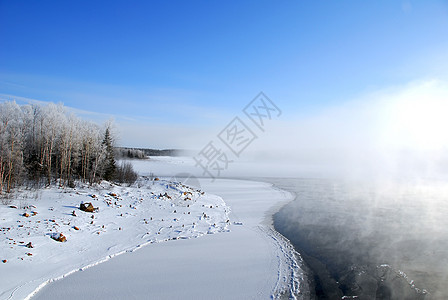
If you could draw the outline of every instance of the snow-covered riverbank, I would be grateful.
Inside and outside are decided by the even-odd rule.
[[[73,272],[99,263],[124,252],[132,251],[146,244],[176,239],[186,239],[228,230],[229,223],[228,218],[229,209],[220,197],[180,184],[163,180],[153,181],[148,178],[142,178],[135,187],[119,187],[105,182],[96,188],[80,187],[73,189],[46,188],[35,192],[22,192],[12,199],[10,205],[0,205],[0,227],[2,236],[0,255],[2,262],[0,266],[0,299],[23,299],[40,287],[55,279],[61,278]],[[90,202],[99,210],[93,213],[81,211],[79,207],[81,202]],[[52,237],[60,232],[67,238],[66,242],[55,241]]]
[[[1,264],[0,276],[2,283],[0,299],[21,299],[34,295],[36,299],[69,299],[92,298],[100,299],[147,298],[168,299],[183,298],[216,298],[249,299],[278,298],[282,294],[294,296],[306,293],[300,259],[288,241],[272,229],[270,220],[274,209],[291,200],[292,195],[265,183],[237,180],[221,179],[214,182],[199,178],[201,189],[188,187],[180,183],[174,185],[167,180],[153,181],[144,176],[136,187],[118,187],[105,183],[94,191],[82,187],[75,190],[46,189],[31,195],[26,200],[17,200],[18,206],[29,206],[29,210],[19,209],[2,206],[1,228],[8,228],[1,232],[5,239],[0,253],[8,262]],[[82,200],[100,208],[96,214],[82,212],[78,208]],[[140,173],[146,175],[150,174],[141,170],[152,170],[153,161],[137,162]],[[67,238],[67,242],[60,243],[50,239],[53,232],[62,232]],[[164,164],[170,169],[170,161],[158,163]],[[34,248],[24,247],[30,241]],[[25,212],[29,212],[30,217],[21,216]],[[190,238],[207,235],[198,239]]]
[[[279,298],[281,294],[299,293],[301,286],[302,271],[295,255],[295,251],[285,239],[268,226],[266,216],[274,205],[290,200],[290,194],[273,188],[270,184],[237,180],[219,180],[213,183],[202,182],[204,190],[220,195],[231,208],[230,219],[231,219],[230,232],[206,236],[196,239],[174,241],[150,245],[135,252],[117,257],[105,263],[89,269],[84,272],[79,272],[45,287],[34,299],[142,299],[260,299]]]

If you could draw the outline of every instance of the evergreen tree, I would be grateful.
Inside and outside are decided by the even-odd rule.
[[[109,127],[106,130],[103,142],[103,146],[105,150],[104,173],[103,178],[108,181],[110,181],[114,179],[116,174],[116,164],[115,160],[113,143]]]

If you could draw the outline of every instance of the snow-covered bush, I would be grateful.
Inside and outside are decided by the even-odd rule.
[[[122,161],[120,165],[117,167],[116,176],[116,180],[120,183],[125,183],[129,185],[129,186],[133,184],[138,178],[138,174],[134,171],[133,166],[130,162],[124,161]]]

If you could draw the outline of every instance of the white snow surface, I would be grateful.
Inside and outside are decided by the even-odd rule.
[[[0,259],[7,259],[7,263],[0,263],[0,299],[76,299],[256,299],[279,298],[283,293],[292,298],[300,294],[303,273],[300,267],[301,259],[286,239],[272,229],[270,222],[271,213],[282,204],[292,199],[290,194],[274,188],[269,184],[251,181],[220,179],[213,181],[200,179],[201,188],[192,188],[180,183],[173,183],[167,178],[155,181],[143,176],[135,187],[120,187],[105,182],[94,190],[85,186],[71,189],[48,188],[32,194],[21,193],[12,204],[19,208],[11,208],[7,205],[0,205],[0,232],[3,236]],[[147,175],[153,172],[154,161],[134,161],[140,174]],[[97,213],[89,213],[79,210],[80,202],[90,202],[99,209]],[[167,175],[171,165],[183,164],[177,159],[173,161],[167,159],[157,161],[157,169],[164,163]],[[50,238],[56,233],[61,233],[68,239],[63,244]],[[24,246],[31,241],[33,248]],[[172,198],[164,197],[165,192]],[[30,216],[22,216],[26,211]],[[206,235],[197,239],[192,238]]]

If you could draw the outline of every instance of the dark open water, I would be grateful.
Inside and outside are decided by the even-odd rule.
[[[296,199],[281,209],[274,217],[274,227],[290,240],[304,259],[313,274],[309,274],[314,299],[349,299],[356,295],[360,299],[448,299],[448,185],[439,182],[427,183],[400,183],[396,182],[366,183],[317,179],[269,179],[268,181],[283,189],[296,193]]]

